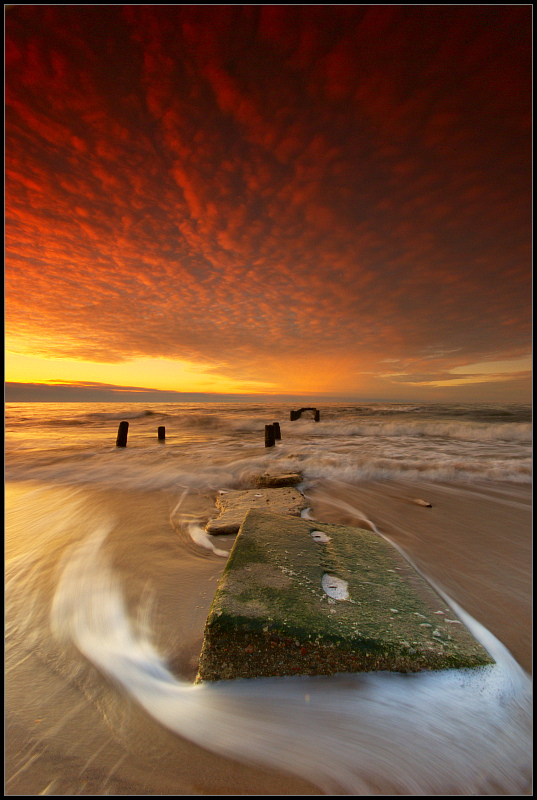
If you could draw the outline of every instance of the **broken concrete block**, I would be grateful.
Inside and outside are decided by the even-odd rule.
[[[220,511],[220,515],[207,523],[206,532],[213,535],[237,533],[248,511],[252,508],[258,508],[280,514],[299,516],[302,509],[306,508],[308,504],[304,497],[296,489],[288,487],[272,488],[228,491],[217,496],[216,504]]]
[[[284,473],[276,475],[271,475],[267,474],[257,477],[254,482],[256,487],[265,488],[276,488],[296,485],[302,481],[302,475],[299,473]]]
[[[267,676],[386,670],[407,672],[479,666],[492,663],[492,659],[430,585],[408,563],[393,546],[371,531],[282,516],[255,508],[249,511],[236,539],[207,619],[197,681]]]

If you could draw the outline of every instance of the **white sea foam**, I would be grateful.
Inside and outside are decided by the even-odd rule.
[[[52,627],[62,642],[73,641],[82,653],[109,678],[131,694],[147,712],[168,729],[221,755],[291,772],[317,784],[327,793],[360,795],[392,793],[415,795],[521,793],[528,790],[531,759],[531,714],[529,678],[495,637],[458,608],[466,624],[496,660],[496,665],[480,669],[400,675],[391,673],[224,681],[194,686],[175,678],[144,632],[131,627],[117,580],[106,561],[102,548],[108,529],[104,524],[89,538],[74,547],[64,565],[52,606]]]
[[[229,551],[223,550],[216,547],[210,535],[197,523],[189,523],[187,527],[189,533],[193,541],[199,546],[211,551],[216,555],[226,557],[229,555]]]
[[[465,483],[488,481],[532,482],[531,423],[505,419],[526,420],[526,411],[503,417],[511,412],[486,406],[470,410],[465,407],[440,408],[384,406],[331,407],[319,423],[307,418],[284,422],[284,409],[200,404],[163,404],[148,408],[134,404],[109,407],[105,404],[62,405],[30,404],[22,409],[9,407],[6,426],[6,479],[11,480],[33,480],[69,484],[102,484],[125,489],[170,489],[178,486],[203,489],[239,488],[248,484],[253,476],[273,469],[302,472],[307,481],[332,480],[352,482],[371,480],[424,480]],[[281,418],[282,438],[273,449],[264,448],[264,426],[267,419]],[[118,418],[130,420],[127,448],[115,448]],[[166,444],[157,442],[157,426],[166,417]]]
[[[94,442],[62,448],[51,442],[48,451],[42,438],[39,443],[40,451],[30,442],[8,446],[6,456],[6,476],[8,480],[31,480],[69,484],[100,484],[129,489],[165,489],[183,487],[206,489],[237,488],[247,485],[253,476],[276,468],[280,471],[301,471],[306,481],[332,480],[353,483],[369,480],[424,480],[466,483],[485,481],[510,481],[514,483],[530,483],[532,478],[531,447],[514,443],[506,450],[498,445],[481,451],[470,443],[460,441],[455,448],[422,439],[417,443],[398,439],[395,447],[374,439],[340,443],[334,439],[309,440],[285,442],[268,454],[260,444],[252,446],[250,442],[224,443],[218,439],[178,446],[158,445],[155,441],[140,447],[134,439],[126,448],[96,447]]]
[[[532,425],[528,423],[512,423],[453,421],[441,421],[429,422],[416,420],[394,421],[363,421],[334,419],[326,422],[316,423],[304,420],[300,427],[286,426],[286,433],[290,435],[294,433],[302,435],[307,432],[316,436],[361,437],[380,437],[397,438],[401,437],[420,438],[435,438],[482,442],[505,441],[515,441],[527,442],[532,440]]]
[[[188,489],[181,494],[179,501],[173,510],[170,516],[170,521],[173,527],[181,534],[186,531],[192,542],[202,549],[210,551],[219,556],[226,557],[229,555],[229,551],[220,549],[215,546],[212,536],[205,531],[198,519],[193,519],[191,514],[187,514],[183,512],[183,504],[188,494]]]

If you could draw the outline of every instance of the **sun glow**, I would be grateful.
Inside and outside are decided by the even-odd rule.
[[[191,392],[238,392],[246,394],[261,391],[270,391],[274,386],[269,383],[228,378],[207,366],[186,361],[144,358],[117,363],[99,363],[66,359],[53,359],[24,355],[7,351],[6,356],[5,377],[6,381],[25,383],[53,383],[62,382],[71,383],[79,381],[111,384],[121,387],[138,387],[166,391]]]

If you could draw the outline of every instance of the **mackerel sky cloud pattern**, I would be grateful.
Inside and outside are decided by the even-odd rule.
[[[280,391],[301,389],[359,394],[363,386],[396,398],[397,392],[459,378],[452,368],[521,358],[531,351],[531,6],[14,6],[6,14],[6,336],[16,353],[111,363],[151,357],[191,362],[240,381],[260,382]],[[505,386],[503,373],[489,378]],[[509,372],[510,382],[528,375]]]

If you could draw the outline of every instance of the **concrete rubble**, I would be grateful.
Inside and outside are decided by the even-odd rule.
[[[212,535],[219,535],[237,533],[248,511],[253,508],[261,509],[284,515],[299,516],[302,510],[306,508],[308,504],[303,495],[295,488],[288,486],[277,488],[260,488],[245,490],[239,490],[221,491],[216,500],[216,505],[220,512],[219,516],[210,520],[206,526],[206,532]]]
[[[295,486],[303,480],[301,473],[285,473],[274,475],[266,474],[257,477],[254,481],[256,487],[265,488],[277,488],[291,486]]]

